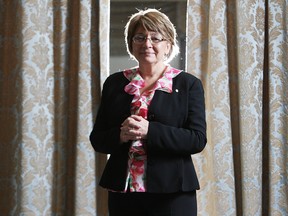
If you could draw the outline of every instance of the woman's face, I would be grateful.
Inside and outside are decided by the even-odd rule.
[[[139,27],[136,31],[134,36],[133,37],[134,39],[132,43],[132,53],[139,63],[140,64],[155,64],[166,61],[166,56],[169,52],[171,45],[168,41],[165,40],[162,35],[156,32],[147,32],[143,27]]]

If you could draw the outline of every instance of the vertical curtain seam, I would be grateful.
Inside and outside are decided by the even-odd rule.
[[[237,32],[237,16],[233,13],[237,13],[236,2],[234,1],[226,0],[227,8],[226,12],[227,14],[227,42],[228,64],[229,83],[230,103],[231,129],[232,137],[233,160],[234,172],[236,207],[236,216],[243,216],[243,210],[242,187],[242,173],[241,150],[240,127],[239,92],[238,75],[239,71],[238,66],[238,55]]]
[[[269,189],[270,182],[269,175],[270,171],[269,164],[269,151],[270,135],[269,131],[270,131],[269,119],[270,115],[269,98],[269,5],[268,0],[265,0],[265,10],[264,17],[265,15],[264,28],[264,47],[263,80],[263,93],[262,104],[263,108],[262,113],[262,197],[262,216],[266,216],[270,215],[270,187]]]

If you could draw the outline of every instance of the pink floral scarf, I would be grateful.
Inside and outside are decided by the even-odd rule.
[[[131,114],[139,115],[146,119],[147,119],[148,108],[156,90],[164,91],[170,93],[172,92],[172,79],[182,71],[168,66],[163,75],[156,83],[154,87],[150,90],[145,92],[140,95],[140,89],[144,87],[145,83],[141,76],[139,72],[139,68],[128,69],[123,72],[125,77],[131,82],[127,85],[126,85],[124,90],[129,94],[134,96],[131,105]],[[146,192],[146,168],[147,156],[145,150],[145,140],[139,140],[133,141],[129,151],[128,170],[128,176],[127,174],[125,193],[129,187],[131,192]]]

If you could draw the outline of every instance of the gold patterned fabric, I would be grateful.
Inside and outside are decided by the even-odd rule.
[[[25,1],[9,0],[1,0],[0,5],[0,210],[0,215],[25,215],[29,216],[48,215],[107,215],[107,193],[96,185],[106,160],[106,155],[95,154],[88,140],[99,103],[101,87],[109,72],[109,27],[110,0],[67,0],[51,1],[29,0]],[[237,215],[251,216],[270,215],[277,216],[288,215],[288,158],[287,154],[288,142],[288,56],[287,21],[288,7],[287,0],[266,0],[228,1],[189,0],[187,10],[187,38],[186,57],[187,71],[199,77],[204,84],[207,110],[208,136],[208,143],[203,153],[193,156],[199,177],[201,189],[198,193],[198,215],[208,216]]]
[[[188,14],[187,41],[187,70],[200,78],[204,84],[207,108],[208,142],[206,149],[194,159],[200,179],[201,190],[198,194],[199,215],[274,215],[288,215],[288,182],[287,178],[288,164],[287,150],[288,146],[288,95],[288,53],[287,22],[288,6],[286,0],[262,1],[249,0],[245,1],[203,1],[189,0],[187,10]]]
[[[105,206],[98,197],[105,199],[105,193],[96,188],[103,156],[96,155],[90,144],[88,137],[91,130],[100,96],[100,84],[106,78],[107,70],[107,39],[109,24],[109,2],[88,0],[74,1],[63,0],[55,1],[40,1],[36,0],[20,1],[0,1],[0,125],[0,215],[93,215],[106,211]]]

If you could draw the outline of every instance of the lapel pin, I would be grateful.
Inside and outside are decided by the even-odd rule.
[[[179,90],[178,89],[174,89],[176,90],[174,91],[178,93]]]

